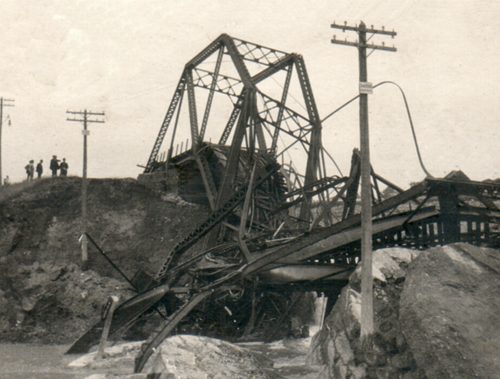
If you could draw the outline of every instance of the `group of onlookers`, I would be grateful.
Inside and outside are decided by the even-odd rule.
[[[59,176],[66,177],[68,172],[69,166],[64,157],[62,162],[58,159],[56,155],[53,155],[52,159],[51,159],[49,168],[50,168],[53,177],[58,176],[58,170],[59,172]],[[40,179],[43,174],[43,160],[39,161],[35,169],[34,160],[30,160],[28,164],[25,167],[26,172],[28,181],[32,181],[34,177],[34,173],[37,172],[37,178]]]

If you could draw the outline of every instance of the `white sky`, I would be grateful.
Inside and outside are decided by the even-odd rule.
[[[430,0],[358,1],[349,0],[285,1],[179,1],[167,0],[133,1],[117,0],[55,1],[1,0],[0,5],[0,45],[0,96],[15,98],[16,108],[6,108],[13,125],[3,127],[3,173],[18,181],[24,177],[24,166],[29,159],[44,159],[48,172],[48,161],[53,153],[68,159],[71,174],[81,174],[82,160],[81,124],[66,122],[66,109],[106,111],[106,124],[92,124],[89,142],[89,177],[134,177],[142,170],[135,166],[146,162],[184,64],[221,33],[304,56],[320,113],[322,117],[357,93],[358,69],[356,49],[330,44],[333,33],[343,39],[342,32],[329,29],[332,21],[353,23],[362,20],[377,27],[384,25],[399,32],[394,41],[374,37],[373,42],[385,41],[398,47],[398,53],[376,52],[368,58],[369,81],[395,80],[406,90],[425,163],[435,176],[442,176],[454,169],[460,169],[476,180],[500,177],[499,138],[500,105],[498,92],[500,80],[500,41],[497,37],[499,1]],[[422,179],[402,101],[396,89],[388,86],[379,88],[370,98],[370,116],[372,165],[380,174],[401,185]],[[355,103],[324,123],[323,143],[347,173],[352,149],[358,145],[358,107]]]

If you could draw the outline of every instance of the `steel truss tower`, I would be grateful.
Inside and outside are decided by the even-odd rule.
[[[144,170],[145,174],[154,172],[161,161],[159,155],[167,132],[173,123],[172,138],[166,156],[166,164],[172,158],[180,112],[184,97],[187,97],[192,153],[199,169],[212,210],[218,209],[228,199],[232,192],[242,150],[270,153],[278,158],[293,147],[301,147],[307,156],[303,178],[303,186],[308,187],[318,180],[326,176],[321,137],[321,123],[303,58],[297,54],[291,54],[238,39],[222,34],[186,64],[173,96]],[[227,162],[222,180],[217,188],[202,154],[197,154],[206,138],[207,128],[215,95],[224,96],[231,101],[232,110],[222,132],[218,137],[218,144],[229,147]],[[296,73],[301,95],[302,109],[298,109],[290,100],[290,89],[293,71]],[[281,82],[281,94],[272,96],[260,87],[269,79],[277,83],[279,78]],[[311,197],[307,196],[300,209],[300,218],[310,220]],[[233,75],[222,73],[223,62],[232,66]],[[208,91],[205,102],[200,107],[198,91]],[[287,138],[287,143],[279,144],[283,136]],[[215,58],[215,64],[207,64]]]

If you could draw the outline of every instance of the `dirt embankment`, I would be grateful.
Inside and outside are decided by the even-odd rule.
[[[80,248],[78,240],[81,233],[80,213],[81,201],[81,181],[77,178],[56,178],[43,180],[8,193],[0,194],[0,340],[9,341],[70,342],[100,317],[100,308],[110,294],[126,295],[128,286],[93,247],[89,246],[89,271],[80,271]],[[88,197],[88,231],[115,263],[130,277],[140,268],[154,274],[167,253],[175,244],[182,237],[207,215],[206,209],[188,204],[177,198],[163,196],[146,188],[133,179],[94,179],[89,182]]]

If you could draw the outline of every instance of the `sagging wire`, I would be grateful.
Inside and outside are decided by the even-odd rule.
[[[426,175],[430,178],[435,178],[427,169],[423,161],[420,150],[417,138],[416,133],[411,114],[409,106],[404,90],[396,82],[390,81],[383,81],[374,85],[373,88],[374,89],[385,84],[392,84],[398,88],[402,96],[406,110],[411,129],[412,135],[418,158],[420,166]],[[321,120],[321,124],[326,120],[345,107],[360,97],[360,93],[354,97],[350,99],[339,107],[334,110]]]
[[[398,88],[402,96],[404,102],[408,117],[416,150],[419,162],[422,169],[428,177],[433,178],[433,176],[427,169],[423,161],[418,143],[414,125],[413,123],[409,106],[406,96],[402,87],[395,82],[391,81],[383,81],[378,83],[373,87],[374,89],[382,85],[387,84],[392,84]]]

